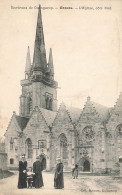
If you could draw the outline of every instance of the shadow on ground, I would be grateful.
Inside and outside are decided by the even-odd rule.
[[[6,170],[7,171],[0,170],[0,179],[6,178],[11,176],[15,174],[14,173],[10,171]]]

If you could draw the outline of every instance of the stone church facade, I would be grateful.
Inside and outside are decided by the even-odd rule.
[[[120,94],[115,106],[112,108],[108,108],[91,101],[90,97],[88,97],[83,109],[71,108],[62,103],[57,110],[57,92],[58,84],[54,79],[54,70],[52,52],[50,48],[49,59],[47,63],[44,38],[41,10],[39,6],[38,15],[36,33],[34,50],[33,63],[31,64],[29,47],[27,54],[25,72],[25,79],[21,80],[22,93],[20,97],[20,112],[18,116],[14,111],[5,134],[5,149],[8,156],[7,164],[9,168],[17,168],[19,159],[22,153],[25,153],[28,162],[28,166],[32,166],[32,164],[35,160],[37,155],[40,155],[45,170],[50,171],[54,169],[56,165],[56,156],[61,156],[65,170],[71,170],[74,164],[78,163],[80,171],[96,173],[110,173],[119,172],[119,158],[122,154],[122,94]]]

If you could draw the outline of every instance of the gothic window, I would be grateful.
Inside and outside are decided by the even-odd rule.
[[[95,134],[93,129],[92,126],[88,126],[84,128],[83,131],[83,138],[87,141],[91,141],[95,138],[94,137]]]
[[[12,157],[10,160],[10,164],[14,164],[14,159]]]
[[[10,150],[13,150],[13,143],[10,143]]]
[[[12,137],[11,136],[10,143],[10,150],[13,150],[13,145],[14,141]]]
[[[49,102],[49,109],[52,110],[52,97]]]
[[[67,159],[68,155],[67,154],[67,139],[65,135],[66,134],[62,134],[59,136],[60,144],[60,152],[62,159]]]
[[[26,152],[27,159],[28,158],[32,158],[32,142],[30,138],[28,138],[25,143],[26,147],[25,146]]]
[[[49,98],[50,97],[46,96],[46,109],[49,109]]]
[[[51,110],[52,110],[53,98],[52,94],[46,93],[45,97],[46,109]]]
[[[117,126],[117,137],[121,137],[122,135],[122,124],[121,124]]]
[[[28,96],[27,103],[27,104],[28,113],[29,115],[32,110],[32,99],[33,98],[29,97]]]

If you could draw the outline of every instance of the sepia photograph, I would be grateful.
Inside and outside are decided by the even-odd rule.
[[[30,0],[1,0],[0,3],[0,109],[0,195],[36,195],[41,194],[45,195],[82,194],[122,194],[122,0],[115,0]]]

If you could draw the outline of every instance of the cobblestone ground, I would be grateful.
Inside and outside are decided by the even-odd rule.
[[[103,193],[107,194],[111,193],[122,194],[122,189],[121,184],[122,182],[122,178],[118,177],[102,176],[98,176],[84,175],[80,174],[78,179],[73,179],[70,173],[64,173],[64,183],[65,185],[63,190],[60,190],[54,189],[53,185],[54,175],[53,173],[43,172],[44,187],[40,189],[17,189],[18,173],[19,172],[15,172],[15,173],[13,176],[0,180],[0,195],[22,194],[23,195],[36,195],[40,194],[44,195],[51,194],[55,195],[56,194],[60,195],[65,194],[87,194],[91,193],[94,194]]]

